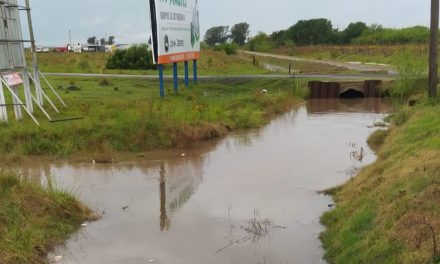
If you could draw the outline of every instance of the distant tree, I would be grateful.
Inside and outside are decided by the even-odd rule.
[[[139,69],[137,70],[146,69],[153,69],[156,67],[153,64],[152,54],[146,44],[137,45],[133,46],[126,50],[118,50],[108,59],[106,67],[109,69]]]
[[[418,26],[400,29],[386,28],[376,24],[373,24],[365,30],[361,36],[353,40],[353,43],[360,44],[368,44],[391,45],[395,44],[418,43],[426,43],[429,39],[430,29],[426,27],[422,26]]]
[[[250,26],[248,23],[242,22],[243,23],[239,23],[233,26],[231,30],[231,36],[234,43],[240,45],[244,45],[249,35],[250,31]]]
[[[96,44],[96,36],[88,38],[87,43],[90,44]]]
[[[207,45],[212,46],[213,46],[226,43],[229,37],[228,32],[229,34],[229,27],[227,26],[216,26],[218,27],[213,27],[207,30],[204,40]]]
[[[269,37],[270,40],[274,43],[277,48],[285,44],[286,44],[286,38],[285,40],[286,32],[285,30],[280,30],[282,31],[274,31]]]
[[[273,49],[275,45],[273,43],[265,33],[261,32],[260,31],[257,35],[252,38],[251,39],[249,42],[249,50],[254,51],[263,52],[267,52]]]
[[[336,38],[336,30],[334,30],[331,21],[327,19],[321,19],[301,20],[293,26],[288,29],[286,33],[286,39],[292,40],[296,44],[301,46],[305,45],[309,45],[326,44],[330,43],[335,42]]]
[[[366,30],[364,30],[363,34],[357,38],[353,41],[357,44],[379,44],[381,41],[384,29],[382,25],[376,24],[371,24],[373,25],[368,26]]]
[[[352,23],[348,25],[348,26],[341,34],[341,42],[345,44],[349,44],[350,43],[355,39],[361,36],[365,30],[366,31],[368,28],[368,26],[363,22],[355,22],[357,23]]]
[[[115,42],[115,37],[113,36],[109,36],[107,43],[109,45],[113,45]]]

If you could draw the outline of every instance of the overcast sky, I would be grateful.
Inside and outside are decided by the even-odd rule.
[[[269,33],[276,30],[284,29],[302,19],[319,18],[329,18],[335,27],[343,28],[353,21],[363,21],[369,24],[378,23],[388,27],[403,27],[417,25],[429,26],[430,0],[284,0],[199,0],[200,22],[203,34],[210,26],[225,25],[232,25],[238,22],[247,21],[251,26],[252,35],[262,31]],[[86,42],[87,37],[94,36],[101,37],[112,35],[116,36],[116,43],[135,43],[146,42],[149,36],[148,7],[148,0],[30,0],[31,4],[36,37],[39,45],[63,45],[69,42],[69,28],[71,31],[73,42]]]

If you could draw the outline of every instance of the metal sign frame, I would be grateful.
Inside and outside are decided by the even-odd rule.
[[[37,125],[40,125],[33,115],[34,111],[34,102],[49,121],[53,121],[48,112],[44,108],[43,106],[46,100],[57,114],[60,112],[41,86],[40,77],[44,80],[52,92],[59,100],[64,107],[67,107],[59,95],[39,70],[36,51],[36,47],[33,29],[30,5],[28,0],[24,0],[24,5],[19,5],[17,0],[0,0],[0,122],[8,122],[7,106],[12,105],[14,109],[16,119],[20,120],[23,118],[21,110],[23,108]],[[22,83],[24,89],[25,105],[19,97],[19,82],[15,83],[8,83],[7,79],[4,75],[9,73],[16,74],[21,73]],[[20,17],[20,11],[26,11],[30,40],[23,39]],[[32,74],[28,71],[26,63],[25,54],[24,43],[31,43],[32,59]],[[7,104],[4,87],[11,93],[12,100],[12,104]],[[35,95],[32,93],[31,80],[35,88]]]

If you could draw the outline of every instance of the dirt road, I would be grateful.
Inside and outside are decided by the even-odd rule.
[[[346,68],[350,70],[358,71],[364,73],[376,73],[380,72],[394,75],[397,74],[393,66],[389,65],[381,64],[375,64],[373,63],[365,64],[357,62],[340,62],[336,61],[324,60],[310,59],[290,56],[268,53],[255,52],[247,51],[238,51],[245,54],[247,54],[262,57],[268,57],[286,60],[297,61],[309,62],[313,63],[326,64],[338,67],[342,67]]]

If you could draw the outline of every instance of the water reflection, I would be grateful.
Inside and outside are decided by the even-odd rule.
[[[166,190],[165,169],[165,165],[162,161],[161,165],[160,174],[160,224],[160,228],[163,232],[164,229],[168,230],[170,226],[170,220],[168,219],[166,199]]]
[[[307,108],[308,112],[313,114],[318,113],[326,113],[330,112],[345,113],[388,113],[392,111],[392,107],[383,99],[377,98],[367,98],[363,99],[315,99],[309,100],[307,104]]]
[[[160,230],[162,231],[171,229],[171,218],[172,214],[187,203],[195,192],[197,188],[203,180],[202,167],[203,160],[199,159],[200,164],[194,163],[189,166],[184,167],[180,166],[167,172],[166,167],[164,162],[161,162],[159,174],[160,174],[160,184],[159,188],[160,192]],[[174,163],[170,168],[175,167]]]

